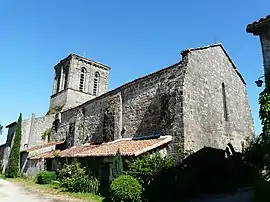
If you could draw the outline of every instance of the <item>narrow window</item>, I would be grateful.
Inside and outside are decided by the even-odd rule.
[[[83,91],[84,87],[85,76],[86,70],[84,67],[81,69],[80,79],[79,90],[82,91]]]
[[[57,93],[60,89],[60,82],[61,74],[59,73],[57,80],[57,87],[56,91]]]
[[[223,103],[224,117],[225,121],[228,121],[228,116],[227,101],[226,96],[225,85],[226,84],[222,83],[222,91],[223,99]]]
[[[97,95],[98,91],[100,74],[97,72],[95,74],[94,81],[93,94],[96,95]]]
[[[68,82],[67,84],[68,81],[68,73],[66,71],[64,75],[65,80],[64,85],[64,89],[68,88],[67,87]]]

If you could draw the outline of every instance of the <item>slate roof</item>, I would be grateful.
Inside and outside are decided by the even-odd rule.
[[[160,136],[159,138],[151,139],[141,139],[135,140],[131,138],[124,138],[120,139],[110,142],[99,145],[85,145],[77,147],[73,147],[65,150],[60,151],[59,157],[66,157],[110,157],[115,156],[119,148],[119,150],[121,155],[124,156],[134,156],[134,157],[154,149],[167,144],[172,140],[172,136]],[[31,159],[54,158],[53,151],[51,151],[29,158]]]
[[[258,35],[259,28],[269,23],[270,23],[270,15],[266,16],[265,18],[261,18],[259,21],[255,21],[251,24],[248,24],[246,30],[249,33],[253,33],[254,35]]]

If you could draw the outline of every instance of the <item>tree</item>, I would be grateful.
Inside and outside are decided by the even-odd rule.
[[[116,155],[113,160],[112,171],[112,175],[113,179],[117,178],[118,176],[122,175],[123,171],[123,163],[121,155],[119,150],[119,148],[116,154]]]
[[[0,135],[4,134],[3,133],[3,124],[2,126],[0,122]]]
[[[262,178],[267,180],[270,179],[270,80],[269,78],[270,74],[266,72],[265,73],[265,84],[266,82],[265,89],[260,93],[259,98],[259,106],[260,104],[259,112],[259,116],[261,120],[262,128],[262,133],[257,137],[255,139],[246,150],[244,154],[245,154],[245,158],[246,162],[250,164],[252,167],[256,169]]]
[[[8,169],[6,175],[7,177],[14,178],[18,177],[20,173],[20,152],[21,134],[22,116],[22,114],[20,113],[17,124],[16,129],[15,137],[14,138],[13,145],[11,149],[11,153],[10,153]]]

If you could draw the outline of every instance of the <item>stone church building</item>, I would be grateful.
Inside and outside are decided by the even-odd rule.
[[[28,176],[33,176],[38,170],[51,169],[55,167],[53,159],[56,155],[63,158],[84,158],[94,160],[101,173],[110,173],[110,161],[119,149],[123,157],[135,157],[147,152],[159,151],[163,154],[168,154],[176,157],[179,146],[186,151],[196,152],[205,147],[225,149],[229,142],[240,153],[246,141],[254,136],[253,122],[247,96],[245,81],[221,44],[217,44],[204,47],[188,49],[181,52],[182,60],[170,66],[148,75],[129,82],[109,92],[108,85],[110,67],[80,56],[72,54],[59,62],[54,68],[55,73],[52,94],[50,98],[50,106],[47,114],[42,117],[33,117],[22,121],[21,159],[21,171]],[[15,134],[16,122],[7,125],[8,134],[6,143],[0,147],[1,166],[4,173],[6,170],[13,138]]]

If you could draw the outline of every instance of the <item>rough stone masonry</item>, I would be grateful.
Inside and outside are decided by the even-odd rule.
[[[183,150],[196,152],[206,146],[221,149],[225,149],[228,143],[231,143],[236,151],[241,151],[246,140],[254,136],[254,128],[244,80],[221,44],[216,44],[209,46],[182,51],[182,61],[151,74],[128,83],[108,92],[108,78],[110,67],[74,54],[70,55],[55,66],[55,76],[49,111],[46,116],[23,121],[23,135],[21,145],[21,149],[52,141],[65,141],[66,148],[82,145],[87,143],[96,144],[113,141],[117,139],[126,138],[171,135],[173,139],[166,149],[172,155],[176,155],[180,146]],[[2,162],[4,169],[6,165],[12,140],[10,141],[14,135],[14,123],[7,127],[10,127],[7,143],[0,147],[3,151]],[[41,137],[45,130],[52,128],[50,139],[41,140]]]
[[[61,120],[57,130],[53,133],[52,140],[63,140],[70,139],[71,145],[81,145],[87,143],[99,143],[111,141],[120,138],[124,138],[142,136],[165,135],[172,135],[173,140],[169,147],[170,154],[175,154],[179,146],[183,146],[185,150],[197,151],[205,146],[224,149],[229,142],[234,146],[236,151],[240,151],[247,138],[252,138],[254,134],[253,122],[247,97],[245,82],[233,63],[222,46],[219,44],[195,49],[190,49],[182,52],[182,61],[147,76],[137,79],[114,90],[103,94],[80,105],[74,108],[61,112]]]

